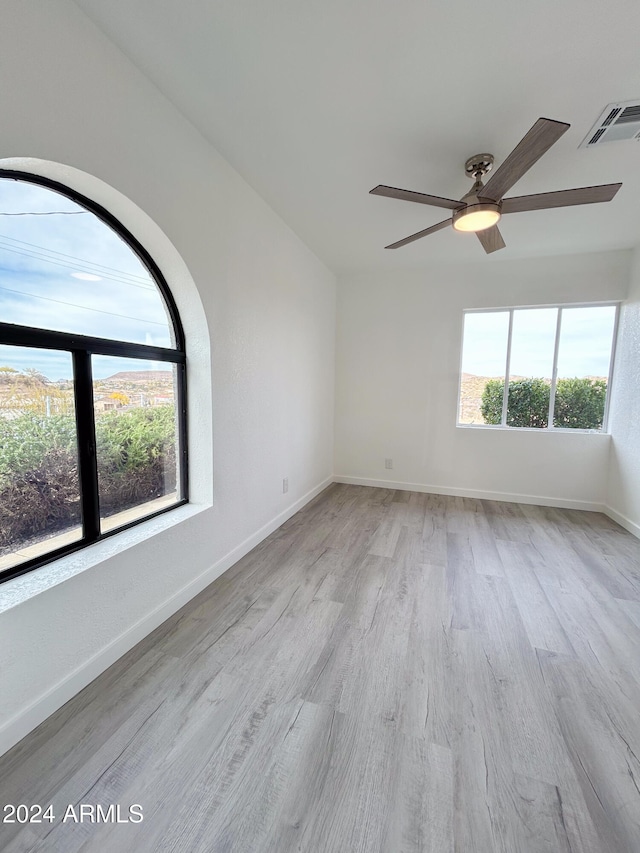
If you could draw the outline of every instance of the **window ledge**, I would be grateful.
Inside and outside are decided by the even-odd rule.
[[[555,434],[569,435],[573,434],[586,435],[591,435],[605,437],[610,437],[610,433],[605,431],[597,430],[562,428],[539,428],[513,427],[500,425],[480,424],[465,424],[457,423],[456,428],[468,430],[485,430],[518,433]]]
[[[116,534],[111,535],[95,543],[34,570],[4,582],[0,587],[0,614],[115,556],[121,552],[181,523],[207,509],[209,505],[189,503],[137,524],[133,527]]]

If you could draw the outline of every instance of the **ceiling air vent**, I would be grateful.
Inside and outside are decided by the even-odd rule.
[[[620,141],[640,141],[640,100],[609,104],[602,112],[598,120],[590,130],[578,148],[589,148],[606,143]]]

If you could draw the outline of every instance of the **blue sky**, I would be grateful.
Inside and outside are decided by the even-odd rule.
[[[615,314],[615,308],[610,306],[563,309],[558,361],[558,378],[568,378],[586,376],[608,376]],[[551,379],[556,330],[557,309],[553,308],[515,310],[514,315],[510,371],[512,375]],[[505,312],[478,312],[465,314],[463,372],[492,377],[504,376],[506,359],[509,313]]]
[[[171,347],[169,324],[162,299],[156,286],[143,264],[119,236],[95,216],[65,197],[45,188],[8,179],[0,179],[0,321],[16,324],[161,346]],[[14,348],[0,347],[0,364],[18,368],[35,367],[52,379],[71,378],[69,356],[40,351],[20,352]],[[140,369],[152,369],[153,365],[140,363]],[[113,359],[114,371],[127,368],[119,367]]]

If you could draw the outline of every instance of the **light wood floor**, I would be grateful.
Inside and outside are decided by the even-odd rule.
[[[414,853],[639,853],[640,844],[640,542],[600,514],[338,485],[332,486],[0,760],[0,802],[54,804],[55,824],[0,826],[4,852],[109,853],[175,851],[217,853]],[[137,824],[62,824],[65,806],[80,803],[144,807],[144,822]]]

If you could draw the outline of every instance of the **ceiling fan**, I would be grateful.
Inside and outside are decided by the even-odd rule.
[[[481,179],[493,169],[494,157],[490,154],[479,154],[469,158],[465,164],[465,173],[475,181],[472,189],[459,200],[446,198],[380,185],[371,190],[371,194],[420,203],[453,210],[452,217],[389,245],[386,249],[395,249],[438,231],[452,224],[455,230],[463,232],[475,232],[487,254],[504,248],[505,244],[497,224],[503,214],[559,207],[610,201],[623,184],[617,183],[505,198],[504,194],[530,169],[571,125],[541,117],[537,121],[506,159],[496,170],[484,186]]]

